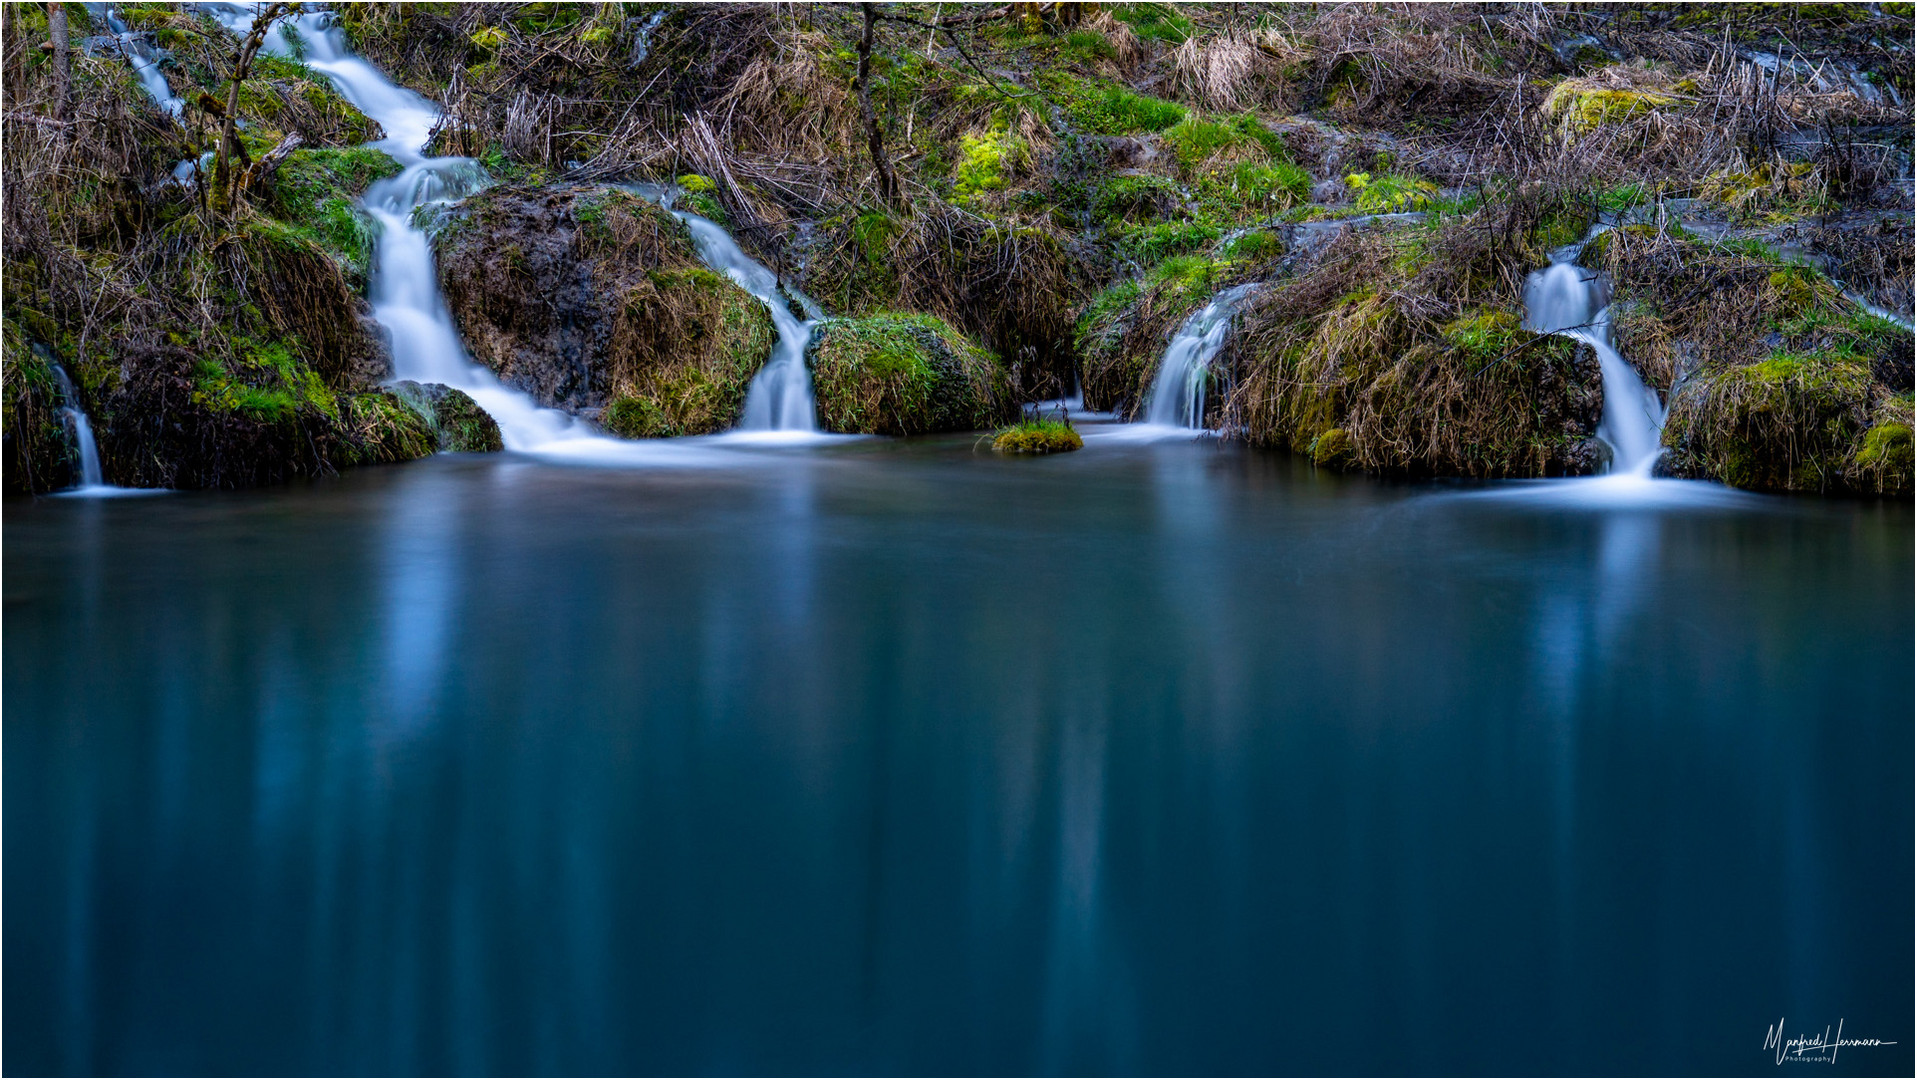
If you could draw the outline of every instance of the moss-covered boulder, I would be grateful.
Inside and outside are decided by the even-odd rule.
[[[1908,329],[1856,307],[1829,278],[1810,266],[1784,263],[1776,251],[1756,242],[1710,243],[1688,236],[1645,229],[1618,230],[1596,253],[1613,277],[1622,317],[1616,325],[1619,352],[1639,365],[1649,384],[1668,393],[1665,468],[1676,475],[1711,479],[1742,488],[1771,491],[1907,495],[1911,492],[1909,359],[1917,345]]]
[[[605,357],[612,396],[599,421],[610,432],[628,438],[707,434],[727,429],[737,424],[751,379],[769,358],[777,339],[777,330],[764,304],[726,277],[699,266],[651,270],[625,291]]]
[[[844,433],[907,435],[988,428],[1010,419],[1015,409],[1006,373],[996,357],[932,316],[890,313],[858,318],[829,319],[819,325],[808,353],[821,420],[828,430]]]
[[[632,192],[600,186],[531,187],[502,184],[466,199],[445,221],[437,237],[439,276],[471,355],[544,405],[596,418],[611,433],[633,438],[710,433],[736,424],[748,383],[771,354],[777,332],[762,302],[699,261],[686,227],[658,205]]]
[[[482,453],[503,451],[503,441],[497,422],[469,395],[459,389],[436,383],[421,384],[407,379],[390,387],[393,394],[412,408],[425,420],[434,433],[437,448],[441,451]]]

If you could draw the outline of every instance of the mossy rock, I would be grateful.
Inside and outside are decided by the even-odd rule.
[[[809,354],[821,419],[826,429],[844,433],[906,435],[987,428],[1004,421],[1013,407],[1007,376],[995,356],[970,341],[942,321],[929,315],[885,313],[862,318],[831,319],[819,324]]]
[[[1620,123],[1670,105],[1678,100],[1672,95],[1640,89],[1623,89],[1592,85],[1584,79],[1568,78],[1553,88],[1543,104],[1543,113],[1558,124],[1560,133],[1567,137],[1582,137],[1606,125]]]
[[[994,451],[1005,454],[1022,455],[1041,455],[1076,451],[1083,447],[1083,440],[1079,433],[1067,423],[1051,420],[1029,420],[997,431],[993,444]]]
[[[623,294],[606,357],[613,390],[599,420],[604,429],[627,439],[707,434],[728,429],[737,423],[751,379],[769,359],[779,335],[765,304],[725,276],[701,267],[684,266],[650,271]]]
[[[1873,452],[1865,446],[1873,384],[1868,367],[1850,355],[1776,353],[1756,362],[1701,372],[1683,383],[1673,396],[1664,440],[1672,449],[1671,468],[1682,475],[1701,476],[1741,488],[1770,491],[1841,491],[1850,487],[1849,475],[1855,466],[1895,465],[1895,432],[1881,433]]]
[[[396,175],[403,169],[395,159],[373,148],[297,150],[274,173],[269,208],[289,229],[321,246],[341,264],[355,290],[363,294],[370,276],[371,258],[377,238],[376,226],[358,204],[358,197],[375,181]]]
[[[396,383],[391,388],[392,392],[424,418],[434,433],[438,450],[445,452],[497,452],[503,450],[503,439],[497,422],[469,395],[459,389],[436,383],[423,384],[408,380]]]
[[[391,392],[378,391],[350,396],[342,402],[341,419],[348,435],[340,463],[357,465],[390,463],[416,459],[433,454],[437,440],[434,428],[416,409]]]

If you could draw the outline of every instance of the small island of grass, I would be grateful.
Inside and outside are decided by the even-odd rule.
[[[997,431],[992,447],[997,452],[1011,454],[1044,454],[1074,451],[1083,448],[1083,439],[1068,423],[1054,420],[1027,420]]]

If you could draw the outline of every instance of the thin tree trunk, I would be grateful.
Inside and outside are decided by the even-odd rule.
[[[237,117],[240,83],[250,75],[250,67],[274,22],[288,13],[288,4],[275,3],[260,11],[235,54],[221,126],[221,134],[215,158],[213,205],[216,211],[223,212],[231,208],[233,200],[234,160],[238,160],[240,168],[249,168],[252,164],[243,145],[237,137]]]
[[[870,87],[870,57],[877,19],[875,4],[862,2],[861,7],[864,18],[863,27],[858,46],[858,67],[857,71],[858,93],[862,118],[867,131],[868,147],[877,175],[881,198],[886,205],[894,205],[896,198],[896,183],[885,148],[883,134],[871,102]]]
[[[54,109],[55,118],[64,121],[68,118],[70,96],[71,68],[70,44],[67,13],[63,3],[54,2],[46,4],[50,37],[53,51]]]

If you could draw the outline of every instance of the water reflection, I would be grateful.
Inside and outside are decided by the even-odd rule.
[[[285,492],[10,507],[6,559],[5,866],[9,1065],[22,1072],[1321,1072],[1749,1070],[1766,1021],[1843,1009],[1848,1023],[1909,1046],[1911,526],[1908,508],[1759,500],[1624,509],[1335,478],[1212,442],[1101,444],[1051,462],[1006,461],[956,442],[852,443],[789,459],[734,450],[736,467],[646,474],[454,456]]]

